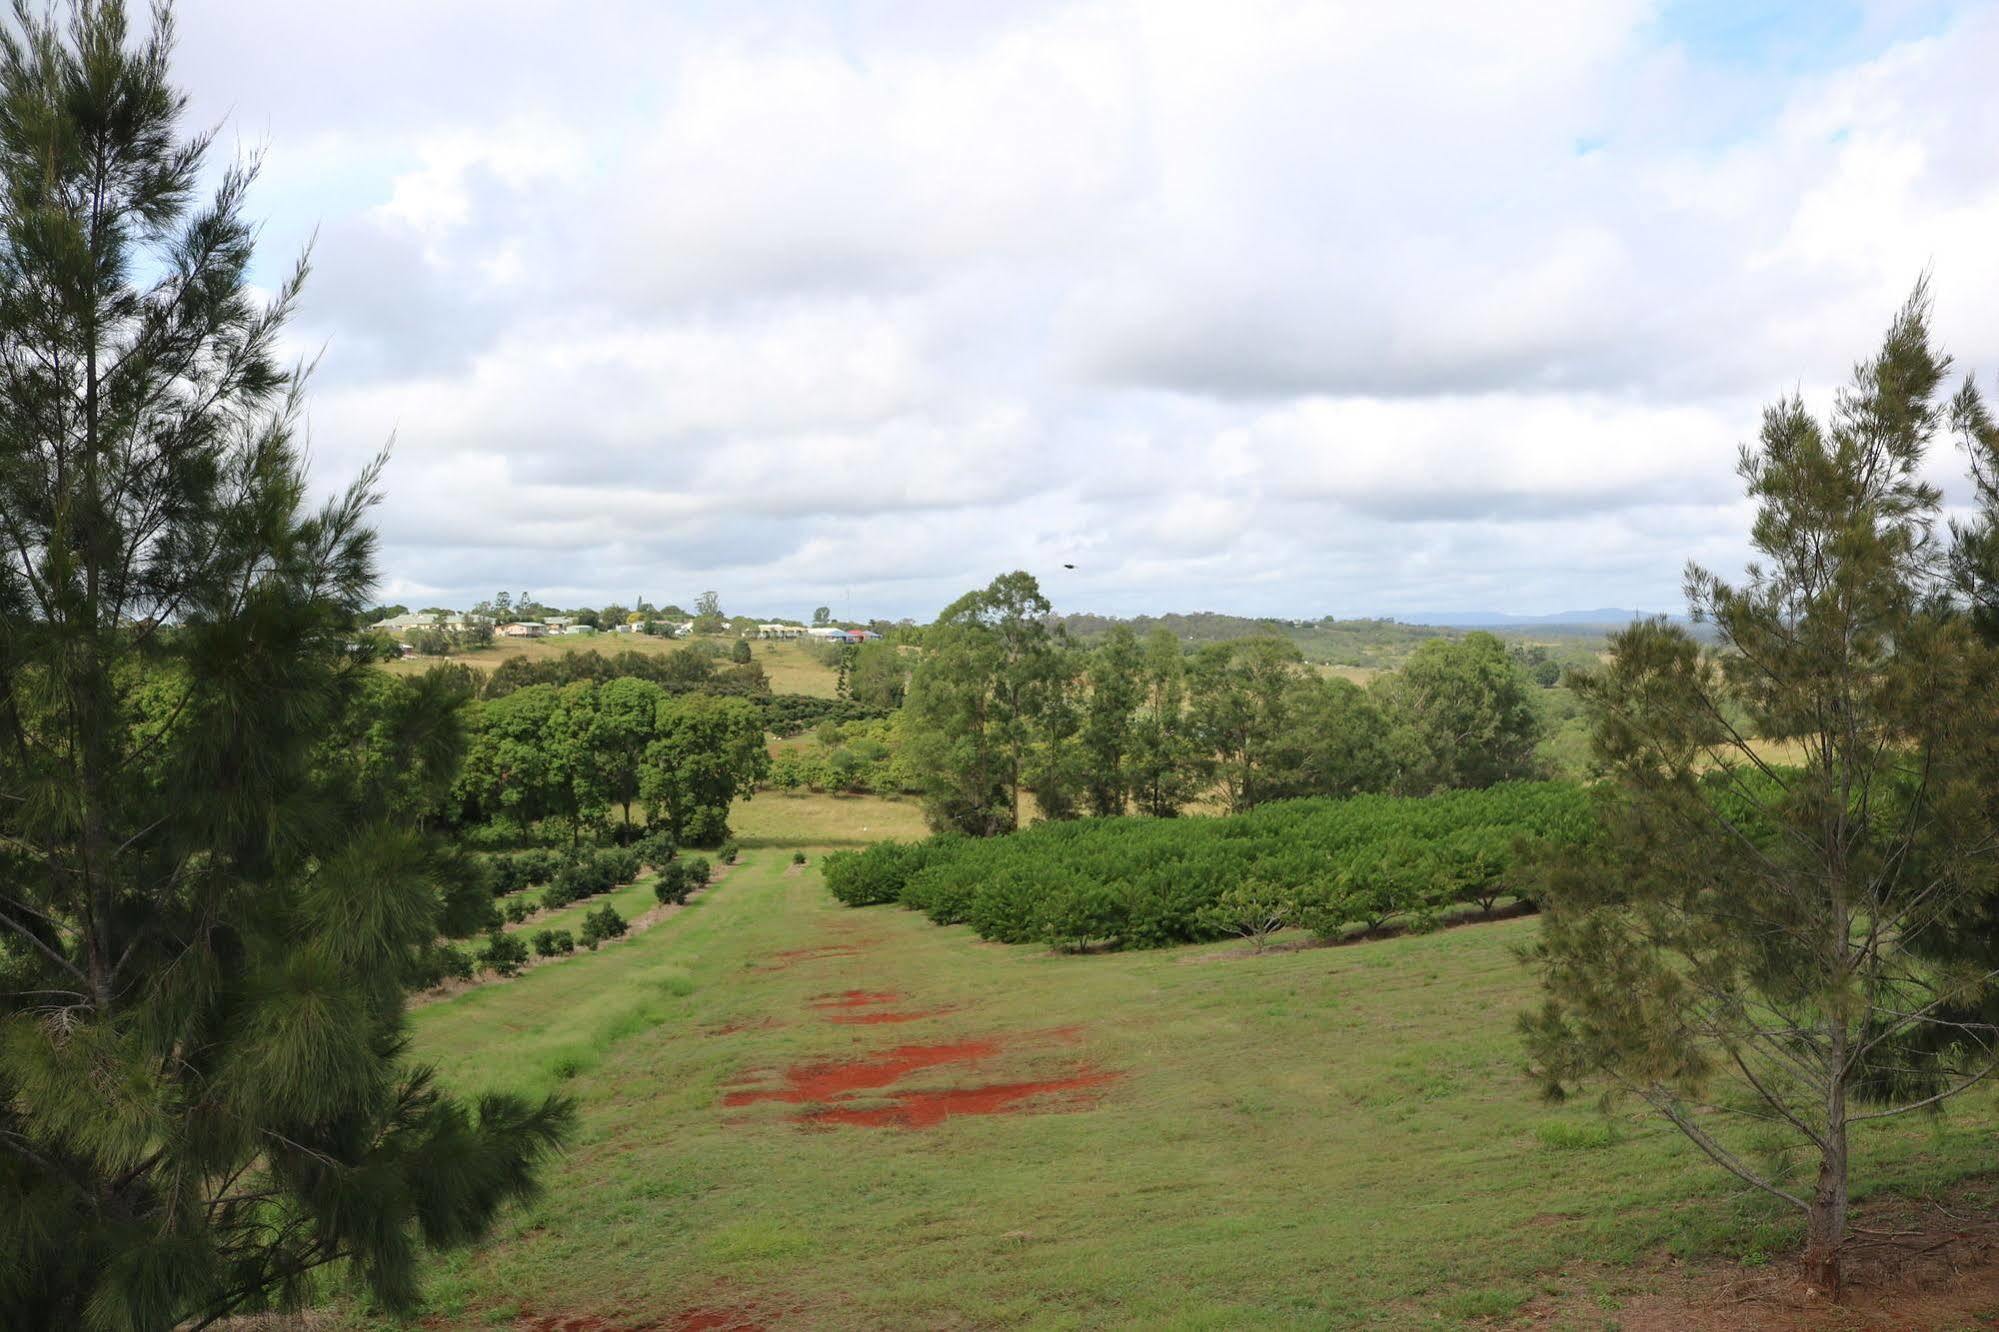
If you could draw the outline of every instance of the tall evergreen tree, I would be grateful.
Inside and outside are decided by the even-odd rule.
[[[907,722],[910,757],[925,791],[927,815],[933,827],[983,836],[1010,831],[1019,825],[1021,790],[1029,773],[1029,751],[1051,706],[1059,702],[1066,673],[1047,622],[1051,607],[1031,575],[1018,571],[996,577],[987,588],[968,593],[943,611],[925,637],[925,652],[908,685]]]
[[[1549,1000],[1526,1024],[1531,1048],[1555,1091],[1575,1078],[1604,1077],[1654,1106],[1722,1168],[1798,1210],[1806,1224],[1806,1278],[1828,1295],[1840,1292],[1854,1134],[1874,1121],[1937,1108],[1993,1071],[1999,1046],[1999,711],[1993,707],[1999,662],[1948,583],[1949,554],[1936,539],[1940,494],[1920,477],[1925,451],[1940,430],[1955,428],[1987,466],[1996,440],[1973,388],[1939,402],[1949,360],[1930,346],[1927,294],[1920,287],[1822,426],[1795,397],[1771,407],[1740,469],[1758,507],[1751,540],[1763,558],[1740,586],[1690,567],[1689,600],[1716,633],[1713,650],[1665,622],[1642,623],[1615,637],[1610,664],[1576,680],[1593,716],[1595,749],[1616,791],[1599,855],[1558,868],[1546,890],[1538,961]],[[1782,1135],[1806,1164],[1802,1178],[1768,1164],[1770,1136]],[[1780,742],[1795,761],[1774,761],[1766,743]]]
[[[570,1117],[566,1104],[490,1096],[462,1105],[404,1059],[403,992],[461,903],[418,824],[454,765],[463,681],[409,690],[363,726],[371,668],[349,645],[374,574],[374,472],[315,512],[294,430],[303,380],[278,365],[275,340],[301,289],[303,264],[261,305],[246,287],[254,230],[240,213],[252,172],[231,168],[210,201],[195,200],[209,138],[180,134],[183,98],[169,82],[170,16],[135,35],[118,0],[78,0],[62,23],[20,3],[0,38],[0,757],[0,1327],[163,1329],[301,1301],[316,1270],[340,1264],[386,1307],[410,1307],[421,1250],[476,1240],[506,1201],[525,1197]]]

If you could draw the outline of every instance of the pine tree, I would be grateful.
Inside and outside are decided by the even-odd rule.
[[[568,1105],[491,1096],[460,1104],[404,1059],[403,992],[430,964],[438,934],[463,932],[491,909],[468,893],[464,865],[424,834],[422,810],[442,799],[461,744],[456,718],[468,684],[447,674],[385,694],[357,642],[356,621],[373,580],[375,469],[315,512],[295,431],[303,377],[279,366],[275,342],[302,289],[303,263],[261,304],[247,290],[254,233],[241,211],[254,171],[228,169],[211,199],[196,202],[209,137],[180,134],[184,100],[169,81],[170,15],[135,35],[118,0],[78,0],[62,22],[19,4],[0,40],[0,748],[0,1327],[200,1328],[236,1312],[299,1304],[330,1264],[391,1310],[411,1307],[422,1250],[475,1241],[503,1204],[531,1194],[536,1167],[567,1130]]]
[[[1940,431],[1956,431],[1987,466],[1995,439],[1970,383],[1948,405],[1938,400],[1950,362],[1930,345],[1928,293],[1920,287],[1822,425],[1795,396],[1767,410],[1758,447],[1745,450],[1740,470],[1758,507],[1751,540],[1763,558],[1739,587],[1690,567],[1689,600],[1718,640],[1710,650],[1675,625],[1645,622],[1615,637],[1610,664],[1575,681],[1593,716],[1595,750],[1614,786],[1599,853],[1551,875],[1536,958],[1550,998],[1526,1023],[1530,1046],[1552,1089],[1597,1076],[1649,1102],[1723,1169],[1797,1210],[1806,1224],[1805,1277],[1816,1290],[1839,1295],[1854,1132],[1870,1122],[1938,1108],[1991,1073],[1999,1050],[1999,780],[1999,661],[1949,581],[1950,553],[1937,538],[1940,494],[1920,476],[1925,451]],[[1771,1160],[1772,1134],[1791,1145]]]

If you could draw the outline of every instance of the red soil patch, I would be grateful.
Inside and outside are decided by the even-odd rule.
[[[829,1015],[826,1020],[835,1024],[859,1025],[899,1024],[954,1012],[948,1007],[928,1010],[904,1011],[875,1011],[863,1013]]]
[[[858,1007],[897,1001],[904,996],[894,992],[872,992],[855,989],[832,994],[818,996],[809,1001],[812,1007],[821,1009]]]
[[[764,1326],[747,1311],[710,1308],[699,1308],[683,1312],[666,1325],[667,1332],[763,1332]]]
[[[1664,1255],[1650,1263],[1631,1268],[1581,1267],[1562,1273],[1563,1295],[1538,1297],[1520,1310],[1520,1321],[1535,1328],[1594,1324],[1604,1318],[1595,1292],[1608,1287],[1618,1295],[1617,1326],[1631,1332],[1915,1332],[1925,1329],[1989,1327],[1999,1300],[1999,1190],[1988,1180],[1954,1189],[1946,1204],[1935,1199],[1873,1198],[1856,1209],[1857,1232],[1845,1265],[1847,1289],[1842,1304],[1830,1305],[1803,1286],[1793,1254],[1754,1268],[1725,1262],[1683,1264]]]
[[[884,1088],[915,1072],[948,1064],[977,1061],[998,1054],[1000,1046],[995,1041],[971,1041],[940,1045],[905,1045],[866,1059],[828,1062],[795,1066],[786,1070],[784,1088],[730,1092],[724,1099],[724,1105],[732,1107],[763,1101],[778,1101],[796,1104],[830,1100],[843,1094]]]
[[[857,944],[835,944],[799,949],[787,950],[773,954],[768,965],[768,969],[781,969],[797,963],[856,956],[862,951]]]
[[[930,1128],[953,1116],[1013,1114],[1025,1108],[1024,1103],[1039,1097],[1081,1092],[1114,1081],[1119,1074],[1092,1070],[1061,1079],[938,1090],[893,1093],[891,1105],[877,1108],[830,1107],[806,1114],[813,1123],[871,1127]]]

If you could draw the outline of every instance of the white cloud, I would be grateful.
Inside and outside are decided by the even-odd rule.
[[[683,599],[714,585],[733,603],[774,612],[853,597],[853,611],[924,615],[1001,568],[1032,567],[1069,609],[1335,612],[1672,604],[1685,558],[1739,564],[1746,521],[1730,466],[1765,401],[1798,385],[1819,403],[1927,266],[1937,273],[1939,331],[1967,366],[1999,369],[1998,102],[1985,91],[1999,12],[1876,8],[1845,45],[1779,64],[1681,39],[1670,5],[1551,0],[1533,13],[1488,5],[1096,0],[1000,7],[787,1],[751,8],[531,3],[243,7],[187,0],[182,63],[201,107],[230,108],[247,137],[270,138],[267,245],[280,255],[322,226],[300,342],[329,341],[313,417],[316,460],[329,485],[396,430],[383,524],[393,591],[463,599],[527,582],[546,595]]]

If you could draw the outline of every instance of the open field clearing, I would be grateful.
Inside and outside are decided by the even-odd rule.
[[[861,846],[886,839],[917,840],[929,835],[920,805],[915,799],[894,799],[870,795],[765,791],[732,807],[729,823],[742,847]]]
[[[432,1274],[433,1326],[535,1328],[1327,1328],[1535,1324],[1580,1327],[1673,1326],[1679,1259],[1783,1260],[1796,1236],[1790,1220],[1738,1192],[1662,1122],[1541,1105],[1524,1076],[1512,1022],[1533,991],[1510,951],[1538,926],[1525,919],[1351,946],[1248,954],[1230,945],[1077,958],[989,944],[895,908],[836,908],[811,866],[792,868],[775,818],[725,881],[643,936],[421,1009],[412,1018],[417,1051],[459,1089],[570,1090],[581,1106],[582,1133],[541,1203],[512,1217],[486,1251],[451,1257]],[[1861,1138],[1862,1178],[1914,1193],[1990,1165],[1988,1095],[1935,1126],[1911,1123]],[[741,833],[765,810],[785,810],[816,833],[861,804],[827,797],[762,797],[738,809]]]

